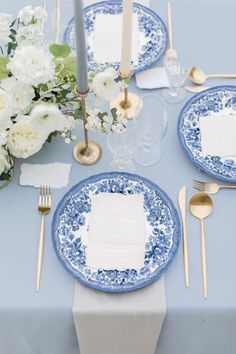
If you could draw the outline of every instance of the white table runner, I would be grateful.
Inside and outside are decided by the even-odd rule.
[[[86,287],[77,282],[75,286],[73,309],[73,316],[80,348],[80,354],[155,354],[156,346],[166,314],[166,300],[164,280],[164,276],[151,285],[139,290],[133,292],[116,294],[97,291]],[[150,0],[137,0],[135,1],[149,7]],[[99,1],[90,0],[84,0],[84,7]]]

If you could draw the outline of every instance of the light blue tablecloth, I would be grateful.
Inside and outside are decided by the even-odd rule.
[[[53,251],[50,234],[50,225],[53,212],[48,215],[41,291],[37,295],[35,291],[35,273],[39,227],[39,216],[37,212],[38,190],[20,187],[18,183],[19,169],[22,161],[17,160],[14,182],[0,194],[0,354],[78,354],[78,346],[72,318],[72,304],[74,289],[74,280],[63,270]],[[236,350],[236,230],[235,226],[236,204],[236,191],[222,191],[214,196],[214,213],[206,222],[206,231],[209,281],[209,297],[207,301],[202,298],[202,286],[200,256],[199,223],[187,213],[187,218],[190,255],[190,289],[185,289],[181,250],[165,276],[167,303],[167,315],[157,348],[157,354],[235,354]],[[172,0],[175,48],[186,50],[192,58],[192,64],[199,66],[207,72],[236,72],[236,44],[235,40],[236,28],[235,20],[236,0]],[[177,117],[182,105],[168,105],[169,125],[162,158],[159,164],[148,168],[137,166],[137,173],[149,178],[159,184],[176,203],[179,188],[185,183],[188,188],[188,198],[193,192],[191,179],[212,179],[196,169],[184,154],[177,139],[176,130]],[[47,163],[58,161],[73,163],[69,186],[90,175],[105,171],[111,158],[107,149],[104,136],[97,134],[94,138],[103,145],[103,155],[101,161],[95,166],[87,167],[77,164],[72,157],[72,146],[64,144],[61,139],[57,139],[28,161],[34,163]],[[35,0],[19,0],[15,2],[7,0],[0,0],[0,11],[16,13],[23,5],[41,3]],[[150,6],[165,20],[166,18],[166,0],[153,0]],[[63,25],[72,16],[72,0],[63,1]],[[53,191],[53,210],[68,188]],[[56,1],[50,0],[51,9]],[[215,81],[215,83],[226,83],[229,81]],[[137,91],[134,85],[133,90]]]

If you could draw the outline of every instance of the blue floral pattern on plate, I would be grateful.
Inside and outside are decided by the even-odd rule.
[[[52,225],[52,236],[54,248],[59,259],[62,264],[69,273],[82,283],[88,286],[99,290],[111,292],[122,292],[129,291],[144,287],[160,277],[165,271],[172,261],[177,251],[180,240],[180,224],[177,212],[173,204],[169,198],[157,185],[145,178],[133,174],[125,173],[113,172],[111,173],[104,173],[92,176],[82,181],[73,187],[61,200],[54,214]],[[142,193],[144,196],[144,210],[146,218],[146,243],[145,260],[143,268],[139,270],[127,269],[125,271],[97,269],[90,268],[86,264],[86,247],[84,235],[87,234],[91,202],[91,196],[103,192],[129,194],[138,194]]]
[[[166,50],[168,39],[167,31],[165,25],[159,16],[150,9],[139,4],[134,3],[134,13],[138,16],[139,26],[139,57],[138,61],[133,63],[133,72],[136,73],[147,68],[159,60]],[[95,19],[97,14],[118,14],[122,12],[122,3],[119,1],[105,1],[103,2],[99,2],[85,8],[84,10],[85,28],[87,37],[88,53],[88,62],[89,70],[94,71],[107,68],[108,66],[112,66],[118,70],[120,64],[119,62],[111,63],[103,62],[105,63],[98,63],[94,61],[94,52],[93,48]],[[64,42],[69,45],[75,50],[75,39],[74,18],[70,20],[70,21],[64,35]]]
[[[232,182],[236,182],[236,158],[223,158],[216,156],[204,155],[201,150],[201,137],[199,125],[199,118],[215,114],[221,112],[224,114],[236,114],[236,86],[218,86],[206,90],[196,95],[185,104],[179,116],[178,125],[178,133],[180,142],[188,156],[192,161],[192,162],[205,172],[221,180]]]

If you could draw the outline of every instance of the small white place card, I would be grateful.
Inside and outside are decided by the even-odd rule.
[[[103,63],[106,62],[111,63],[115,62],[120,61],[121,53],[122,31],[122,15],[97,14],[95,19],[94,38],[94,60],[99,63]],[[137,15],[133,15],[133,30],[132,49],[132,53],[131,60],[137,62],[139,54],[138,21]]]
[[[135,269],[140,269],[144,266],[145,243],[145,218],[143,206],[143,195],[124,195],[116,193],[101,193],[92,197],[91,204],[91,211],[89,220],[88,243],[86,253],[86,263],[89,267],[96,268],[124,270],[128,268]]]
[[[201,135],[201,146],[203,154],[206,155],[216,156],[223,157],[236,157],[236,114],[227,115],[222,113],[217,113],[213,115],[206,117],[199,117],[199,124]]]
[[[164,67],[157,67],[155,68],[149,69],[137,74],[136,75],[136,84],[138,88],[143,89],[153,89],[169,87],[169,82],[168,77],[166,71]]]
[[[70,164],[57,162],[49,164],[31,164],[23,163],[21,166],[20,184],[23,186],[32,186],[37,188],[43,185],[51,186],[49,187],[54,188],[61,188],[67,186],[68,183],[71,166]]]

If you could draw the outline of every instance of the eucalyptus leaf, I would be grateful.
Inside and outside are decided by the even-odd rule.
[[[58,57],[66,58],[70,55],[71,51],[71,49],[68,45],[62,44],[52,44],[50,47],[50,52],[51,52],[53,56]]]

